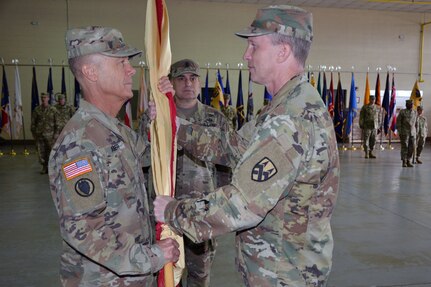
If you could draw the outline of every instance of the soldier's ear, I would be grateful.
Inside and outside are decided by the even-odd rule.
[[[277,45],[277,46],[279,50],[277,54],[277,58],[279,62],[283,62],[285,61],[291,56],[292,52],[290,45],[286,44],[279,44],[281,45]]]
[[[97,70],[94,64],[89,63],[91,64],[86,64],[82,65],[81,70],[82,73],[84,77],[90,81],[94,82],[97,81]]]

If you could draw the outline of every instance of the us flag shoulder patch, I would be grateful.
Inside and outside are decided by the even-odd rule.
[[[70,180],[76,177],[90,172],[93,170],[90,161],[86,158],[81,158],[76,160],[69,163],[63,165],[62,169],[65,176],[66,180]]]
[[[277,173],[277,169],[273,162],[272,162],[269,158],[265,157],[257,163],[253,168],[251,172],[251,179],[254,181],[259,182],[263,182],[268,180],[272,177]]]

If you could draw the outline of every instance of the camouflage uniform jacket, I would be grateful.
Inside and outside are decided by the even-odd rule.
[[[155,286],[154,273],[161,269],[164,263],[162,251],[154,242],[154,238],[149,218],[148,197],[144,185],[141,157],[146,147],[141,137],[116,119],[105,114],[94,106],[85,101],[81,101],[80,108],[64,128],[52,150],[49,163],[49,173],[51,193],[60,219],[60,230],[64,243],[60,275],[65,286]]]
[[[427,121],[426,117],[421,114],[422,115],[418,115],[417,122],[417,133],[418,137],[421,137],[426,138],[428,133]]]
[[[400,136],[416,136],[416,123],[418,115],[417,116],[417,111],[413,109],[409,110],[410,109],[402,109],[397,117],[397,129]]]
[[[56,104],[55,107],[57,111],[56,122],[56,124],[58,128],[57,130],[58,134],[60,133],[66,124],[72,117],[75,112],[75,108],[73,106],[66,104],[64,105]]]
[[[359,123],[361,129],[376,129],[380,128],[381,118],[381,108],[377,105],[373,104],[369,104],[362,107],[360,112]]]
[[[169,203],[165,212],[166,221],[177,233],[183,233],[199,242],[232,231],[237,231],[237,263],[247,286],[325,286],[332,264],[333,239],[331,231],[330,220],[336,201],[339,185],[339,161],[335,134],[331,118],[317,91],[308,83],[306,74],[290,80],[275,96],[272,102],[263,109],[256,121],[255,130],[246,150],[236,166],[231,183],[200,199],[191,199]],[[186,127],[191,133],[193,127]]]
[[[32,114],[31,127],[31,131],[35,139],[44,137],[45,138],[52,139],[57,131],[57,126],[55,121],[57,112],[56,108],[52,106],[45,107],[40,105],[35,108]]]

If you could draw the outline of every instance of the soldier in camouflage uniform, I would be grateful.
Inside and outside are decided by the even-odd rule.
[[[370,94],[369,100],[369,104],[365,105],[361,108],[359,120],[359,125],[362,130],[363,142],[363,146],[365,154],[365,158],[376,158],[373,152],[375,146],[377,133],[381,123],[381,108],[375,104],[375,96]]]
[[[168,262],[175,262],[179,255],[178,245],[172,238],[156,242],[149,219],[148,196],[144,186],[144,176],[141,169],[142,161],[141,156],[146,148],[146,142],[133,131],[115,118],[125,102],[132,97],[132,76],[136,73],[128,59],[142,52],[128,46],[123,41],[121,33],[115,29],[103,27],[88,27],[67,30],[66,43],[70,68],[81,86],[84,98],[78,110],[60,133],[51,153],[49,165],[49,173],[51,193],[60,219],[60,232],[63,239],[63,249],[60,266],[60,276],[63,286],[156,286],[155,274]],[[163,77],[158,86],[162,92],[174,92],[167,77]]]
[[[225,134],[218,138],[211,133],[211,129],[199,130],[197,125],[181,125],[178,132],[178,138],[201,136],[200,142],[194,144],[198,150],[208,152],[201,155],[205,158],[235,164],[231,183],[199,199],[174,200],[168,197],[159,196],[154,203],[156,219],[167,222],[177,233],[183,233],[197,242],[229,232],[237,232],[237,264],[247,286],[325,286],[332,266],[333,237],[331,231],[330,220],[334,209],[339,187],[339,161],[334,127],[330,116],[316,89],[308,83],[304,67],[312,39],[312,14],[294,6],[280,5],[260,9],[254,21],[246,31],[236,34],[247,39],[248,43],[244,58],[248,63],[252,81],[266,86],[273,99],[261,112],[254,123],[254,130],[245,148],[236,138]],[[211,145],[218,142],[229,142],[224,145]],[[199,147],[202,143],[211,147]],[[245,127],[251,131],[249,122]],[[187,140],[182,140],[178,143],[183,144]]]
[[[57,111],[56,120],[57,129],[57,133],[54,138],[57,138],[59,134],[75,112],[75,108],[73,106],[66,103],[66,95],[59,93],[58,92],[55,96],[57,101],[57,104],[53,107],[55,107]]]
[[[413,155],[415,151],[416,147],[416,135],[417,113],[413,108],[413,104],[412,100],[406,100],[406,108],[401,110],[397,118],[397,128],[399,135],[401,146],[401,153],[402,167],[413,167],[412,163]]]
[[[421,154],[426,142],[426,138],[428,133],[427,120],[425,116],[423,114],[423,107],[418,105],[417,110],[418,115],[417,122],[417,142],[416,157],[416,161],[418,164],[422,164],[422,162],[420,159]]]
[[[222,112],[228,120],[230,128],[233,130],[236,130],[237,126],[237,113],[236,108],[228,104],[231,98],[231,95],[229,94],[223,94],[224,98],[224,101],[225,105],[221,107],[221,110]]]
[[[229,125],[224,115],[212,107],[205,105],[198,101],[198,96],[201,89],[199,78],[199,65],[190,59],[184,59],[172,64],[169,76],[175,90],[175,100],[178,117],[192,123],[197,123],[204,126],[217,128],[227,133],[229,130]],[[191,153],[178,146],[177,156],[176,181],[175,198],[179,199],[198,198],[203,195],[207,195],[218,187],[228,183],[230,180],[230,171],[226,171],[221,167],[209,162],[203,161],[197,158]],[[212,238],[201,243],[195,243],[186,237],[184,238],[185,248],[185,255],[187,270],[187,277],[186,282],[188,287],[210,286],[210,270],[215,254],[216,240]],[[148,134],[149,126],[149,117],[145,113],[140,122],[140,133],[145,136]]]
[[[36,107],[32,114],[31,125],[31,130],[33,137],[35,140],[40,162],[42,166],[41,174],[48,174],[48,164],[50,152],[55,140],[55,135],[57,132],[58,128],[56,125],[56,116],[57,112],[55,108],[49,105],[49,94],[45,93],[41,93],[41,105]]]

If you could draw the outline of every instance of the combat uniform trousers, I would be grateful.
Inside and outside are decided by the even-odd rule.
[[[48,165],[50,153],[53,145],[53,139],[51,136],[49,137],[42,135],[37,137],[36,141],[36,145],[39,157],[39,161],[42,165],[42,169],[41,173],[43,174],[47,174],[48,172]]]
[[[414,152],[416,148],[416,137],[414,136],[407,135],[403,135],[399,135],[401,146],[401,159],[403,162],[403,166],[411,166],[411,162],[413,155]]]
[[[416,162],[418,163],[422,163],[419,159],[423,150],[426,141],[426,137],[419,135],[417,139],[417,144],[416,155]]]
[[[376,137],[377,131],[376,129],[364,129],[364,142],[363,146],[366,157],[367,157],[370,152],[371,154],[374,149],[376,141]]]

